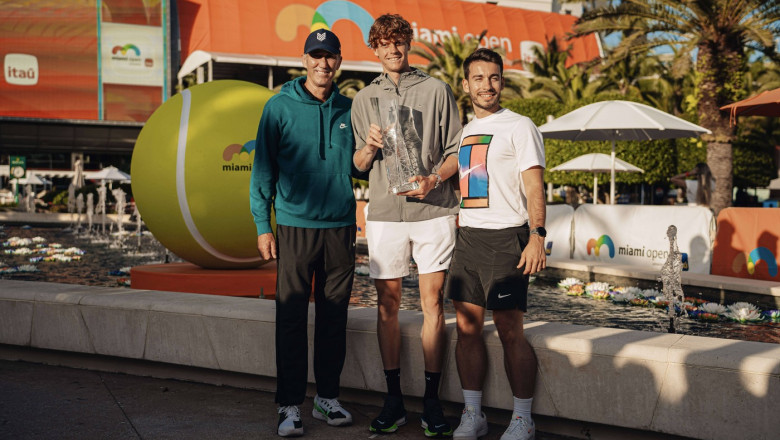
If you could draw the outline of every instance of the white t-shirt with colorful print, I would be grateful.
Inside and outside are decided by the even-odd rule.
[[[458,154],[461,198],[459,218],[459,225],[487,229],[500,229],[522,225],[528,222],[527,201],[520,172],[535,166],[545,166],[544,144],[541,133],[531,120],[510,110],[502,108],[498,112],[482,118],[475,118],[463,128]]]

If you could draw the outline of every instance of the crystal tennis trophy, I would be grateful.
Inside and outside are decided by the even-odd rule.
[[[399,116],[399,107],[397,99],[387,99],[371,98],[376,111],[378,115],[383,137],[383,145],[382,152],[389,184],[388,191],[394,194],[410,191],[419,188],[419,183],[415,181],[409,182],[410,178],[420,174],[416,152],[410,150],[405,141]]]

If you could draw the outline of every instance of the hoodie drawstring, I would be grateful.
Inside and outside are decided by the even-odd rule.
[[[331,139],[331,133],[333,129],[332,122],[332,113],[333,103],[334,99],[328,99],[326,104],[328,109],[327,119],[325,121],[324,127],[326,136],[325,143],[321,145],[320,158],[324,160],[325,156],[324,145],[328,145],[328,148],[332,148]]]

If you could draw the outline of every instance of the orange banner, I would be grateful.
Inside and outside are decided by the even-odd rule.
[[[417,38],[434,42],[456,33],[462,37],[475,36],[487,29],[484,45],[504,49],[508,63],[505,68],[522,69],[521,65],[511,63],[532,59],[533,47],[544,46],[550,37],[556,36],[561,40],[571,31],[576,18],[572,16],[452,0],[295,0],[291,3],[266,0],[183,0],[178,3],[180,22],[182,60],[195,50],[244,54],[291,57],[301,55],[306,36],[314,29],[329,28],[338,35],[342,43],[342,55],[346,61],[377,61],[373,51],[367,47],[368,33],[374,18],[386,13],[398,13],[409,21]],[[568,63],[576,63],[594,59],[600,55],[597,39],[592,35],[571,41],[571,56]],[[411,57],[411,64],[422,64],[426,61],[419,57]]]
[[[167,96],[167,56],[164,36],[167,32],[167,3],[160,0],[88,0],[76,1],[26,0],[5,0],[0,8],[0,60],[3,72],[0,76],[0,116],[26,118],[126,121],[144,122]]]
[[[721,211],[718,217],[718,230],[713,252],[713,259],[711,273],[717,275],[774,281],[780,281],[780,275],[778,271],[778,258],[780,254],[780,231],[778,227],[780,223],[780,209],[774,208],[728,208]]]

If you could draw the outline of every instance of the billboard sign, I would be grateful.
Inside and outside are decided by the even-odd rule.
[[[0,10],[0,57],[4,74],[0,78],[0,117],[102,121],[143,122],[168,96],[167,2],[160,0],[138,1],[104,0],[52,2],[47,0],[6,0]]]
[[[570,46],[569,64],[589,61],[602,55],[595,34],[566,40],[577,19],[573,16],[486,4],[451,0],[401,1],[397,0],[297,0],[282,2],[267,0],[187,0],[178,3],[180,22],[182,60],[195,51],[215,52],[280,57],[300,57],[307,34],[318,29],[330,29],[338,35],[342,45],[342,55],[345,61],[377,61],[375,54],[367,45],[369,31],[375,19],[385,13],[400,14],[410,23],[415,39],[435,44],[455,34],[465,39],[487,31],[482,43],[483,47],[498,48],[504,51],[507,69],[523,69],[522,62],[534,60],[533,48],[546,46],[549,39],[554,37]],[[427,63],[422,57],[412,55],[409,60],[413,64]]]

